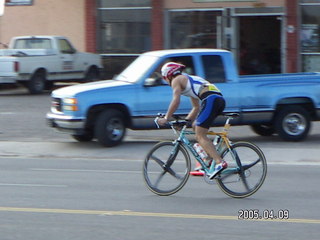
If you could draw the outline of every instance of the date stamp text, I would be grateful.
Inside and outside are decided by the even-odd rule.
[[[260,211],[262,210],[254,209],[240,209],[238,212],[238,219],[243,220],[285,220],[289,219],[289,210],[285,209],[275,210],[267,209]]]

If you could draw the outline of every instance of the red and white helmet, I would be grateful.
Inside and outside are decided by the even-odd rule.
[[[175,75],[180,73],[181,75],[182,70],[186,68],[186,66],[185,65],[173,62],[169,62],[165,64],[164,64],[161,69],[161,73],[163,77],[168,78],[169,78]]]

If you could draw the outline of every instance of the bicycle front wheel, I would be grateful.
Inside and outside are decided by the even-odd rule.
[[[263,153],[260,148],[253,144],[248,142],[238,142],[233,144],[230,149],[226,149],[222,152],[222,156],[224,160],[228,162],[228,168],[222,172],[219,178],[217,178],[217,182],[222,191],[228,195],[235,198],[242,198],[247,197],[255,193],[262,185],[265,179],[267,172],[267,165],[265,157]]]
[[[184,146],[178,143],[166,142],[160,142],[153,147],[147,155],[144,161],[143,168],[143,174],[145,182],[149,190],[156,194],[163,196],[167,196],[173,194],[177,192],[184,186],[188,179],[191,167],[191,163],[189,154]]]

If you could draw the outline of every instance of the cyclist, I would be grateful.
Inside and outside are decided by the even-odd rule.
[[[181,72],[187,67],[185,65],[174,62],[168,62],[162,66],[161,73],[164,79],[172,88],[173,92],[173,96],[166,115],[158,120],[159,125],[165,125],[172,116],[178,107],[179,107],[181,95],[188,96],[191,100],[192,108],[186,118],[186,120],[193,122],[193,126],[195,130],[196,138],[200,145],[209,156],[210,158],[205,161],[209,166],[214,158],[216,163],[214,172],[208,177],[212,179],[224,169],[227,168],[227,164],[220,156],[217,152],[213,144],[207,136],[211,123],[218,115],[222,113],[225,107],[225,101],[219,89],[213,84],[198,76],[192,76]]]

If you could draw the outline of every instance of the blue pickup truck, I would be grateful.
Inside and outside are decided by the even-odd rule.
[[[254,132],[260,135],[267,136],[277,134],[283,139],[289,141],[299,141],[304,139],[308,134],[312,121],[320,120],[320,73],[273,74],[269,75],[238,76],[237,68],[231,52],[225,50],[209,49],[180,49],[178,50],[169,50],[153,51],[142,54],[120,74],[113,79],[61,88],[52,92],[52,103],[51,110],[47,115],[47,119],[51,127],[70,133],[77,141],[90,141],[95,138],[104,146],[111,147],[121,143],[127,128],[138,130],[152,129],[156,127],[153,120],[158,113],[165,113],[170,102],[172,94],[171,89],[163,80],[160,74],[161,67],[165,62],[172,61],[183,63],[186,67],[185,72],[192,75],[198,75],[216,84],[225,96],[227,104],[225,112],[238,112],[241,116],[233,121],[233,125],[250,125]],[[180,107],[176,113],[180,115],[186,115],[191,107],[190,100],[186,97],[182,97]],[[215,125],[223,124],[223,119],[218,118]]]

